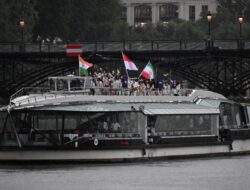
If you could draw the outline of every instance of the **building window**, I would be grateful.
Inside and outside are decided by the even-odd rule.
[[[173,4],[167,4],[160,6],[160,21],[163,22],[167,22],[172,19],[178,18],[178,6],[177,6]]]
[[[207,15],[208,11],[208,6],[206,5],[202,5],[202,10],[201,14],[203,15]]]
[[[122,7],[122,12],[121,19],[125,21],[127,20],[127,7]]]
[[[195,6],[189,6],[189,20],[191,21],[195,21]]]
[[[145,5],[139,5],[134,8],[134,12],[135,18],[134,16],[135,26],[142,26],[152,21],[152,10],[151,6]]]

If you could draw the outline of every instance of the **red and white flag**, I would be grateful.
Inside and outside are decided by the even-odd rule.
[[[70,57],[78,56],[82,56],[82,45],[78,44],[70,44],[72,45],[67,45],[66,48],[66,55]]]
[[[122,52],[122,56],[124,61],[125,67],[127,70],[131,70],[138,71],[138,69],[134,63]]]

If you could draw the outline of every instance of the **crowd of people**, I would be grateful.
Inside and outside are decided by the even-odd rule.
[[[113,93],[119,93],[121,92],[117,90],[119,89],[125,89],[127,94],[128,92],[130,96],[131,95],[153,95],[153,94],[157,95],[170,94],[174,94],[178,92],[174,92],[181,88],[180,83],[178,83],[178,82],[174,84],[169,81],[165,80],[164,79],[163,77],[159,77],[156,79],[149,80],[141,77],[137,78],[130,78],[126,75],[122,75],[119,69],[113,70],[111,72],[107,72],[105,69],[101,68],[95,68],[95,71],[90,73],[90,76],[93,77],[95,87],[100,89],[105,88],[114,89]]]

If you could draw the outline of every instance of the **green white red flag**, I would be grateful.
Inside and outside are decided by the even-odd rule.
[[[155,79],[155,74],[153,66],[150,61],[148,63],[141,73],[140,76],[144,77],[146,79],[151,79],[149,80],[154,79]]]

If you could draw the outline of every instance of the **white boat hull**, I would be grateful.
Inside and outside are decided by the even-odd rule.
[[[237,140],[232,143],[232,146],[227,144],[215,145],[190,146],[180,147],[149,147],[142,149],[127,149],[105,150],[4,150],[0,151],[0,161],[64,161],[80,161],[84,162],[91,161],[95,162],[108,161],[115,161],[138,160],[144,160],[156,158],[170,158],[174,157],[178,158],[187,157],[191,157],[215,155],[228,155],[240,153],[250,153],[250,140]]]

